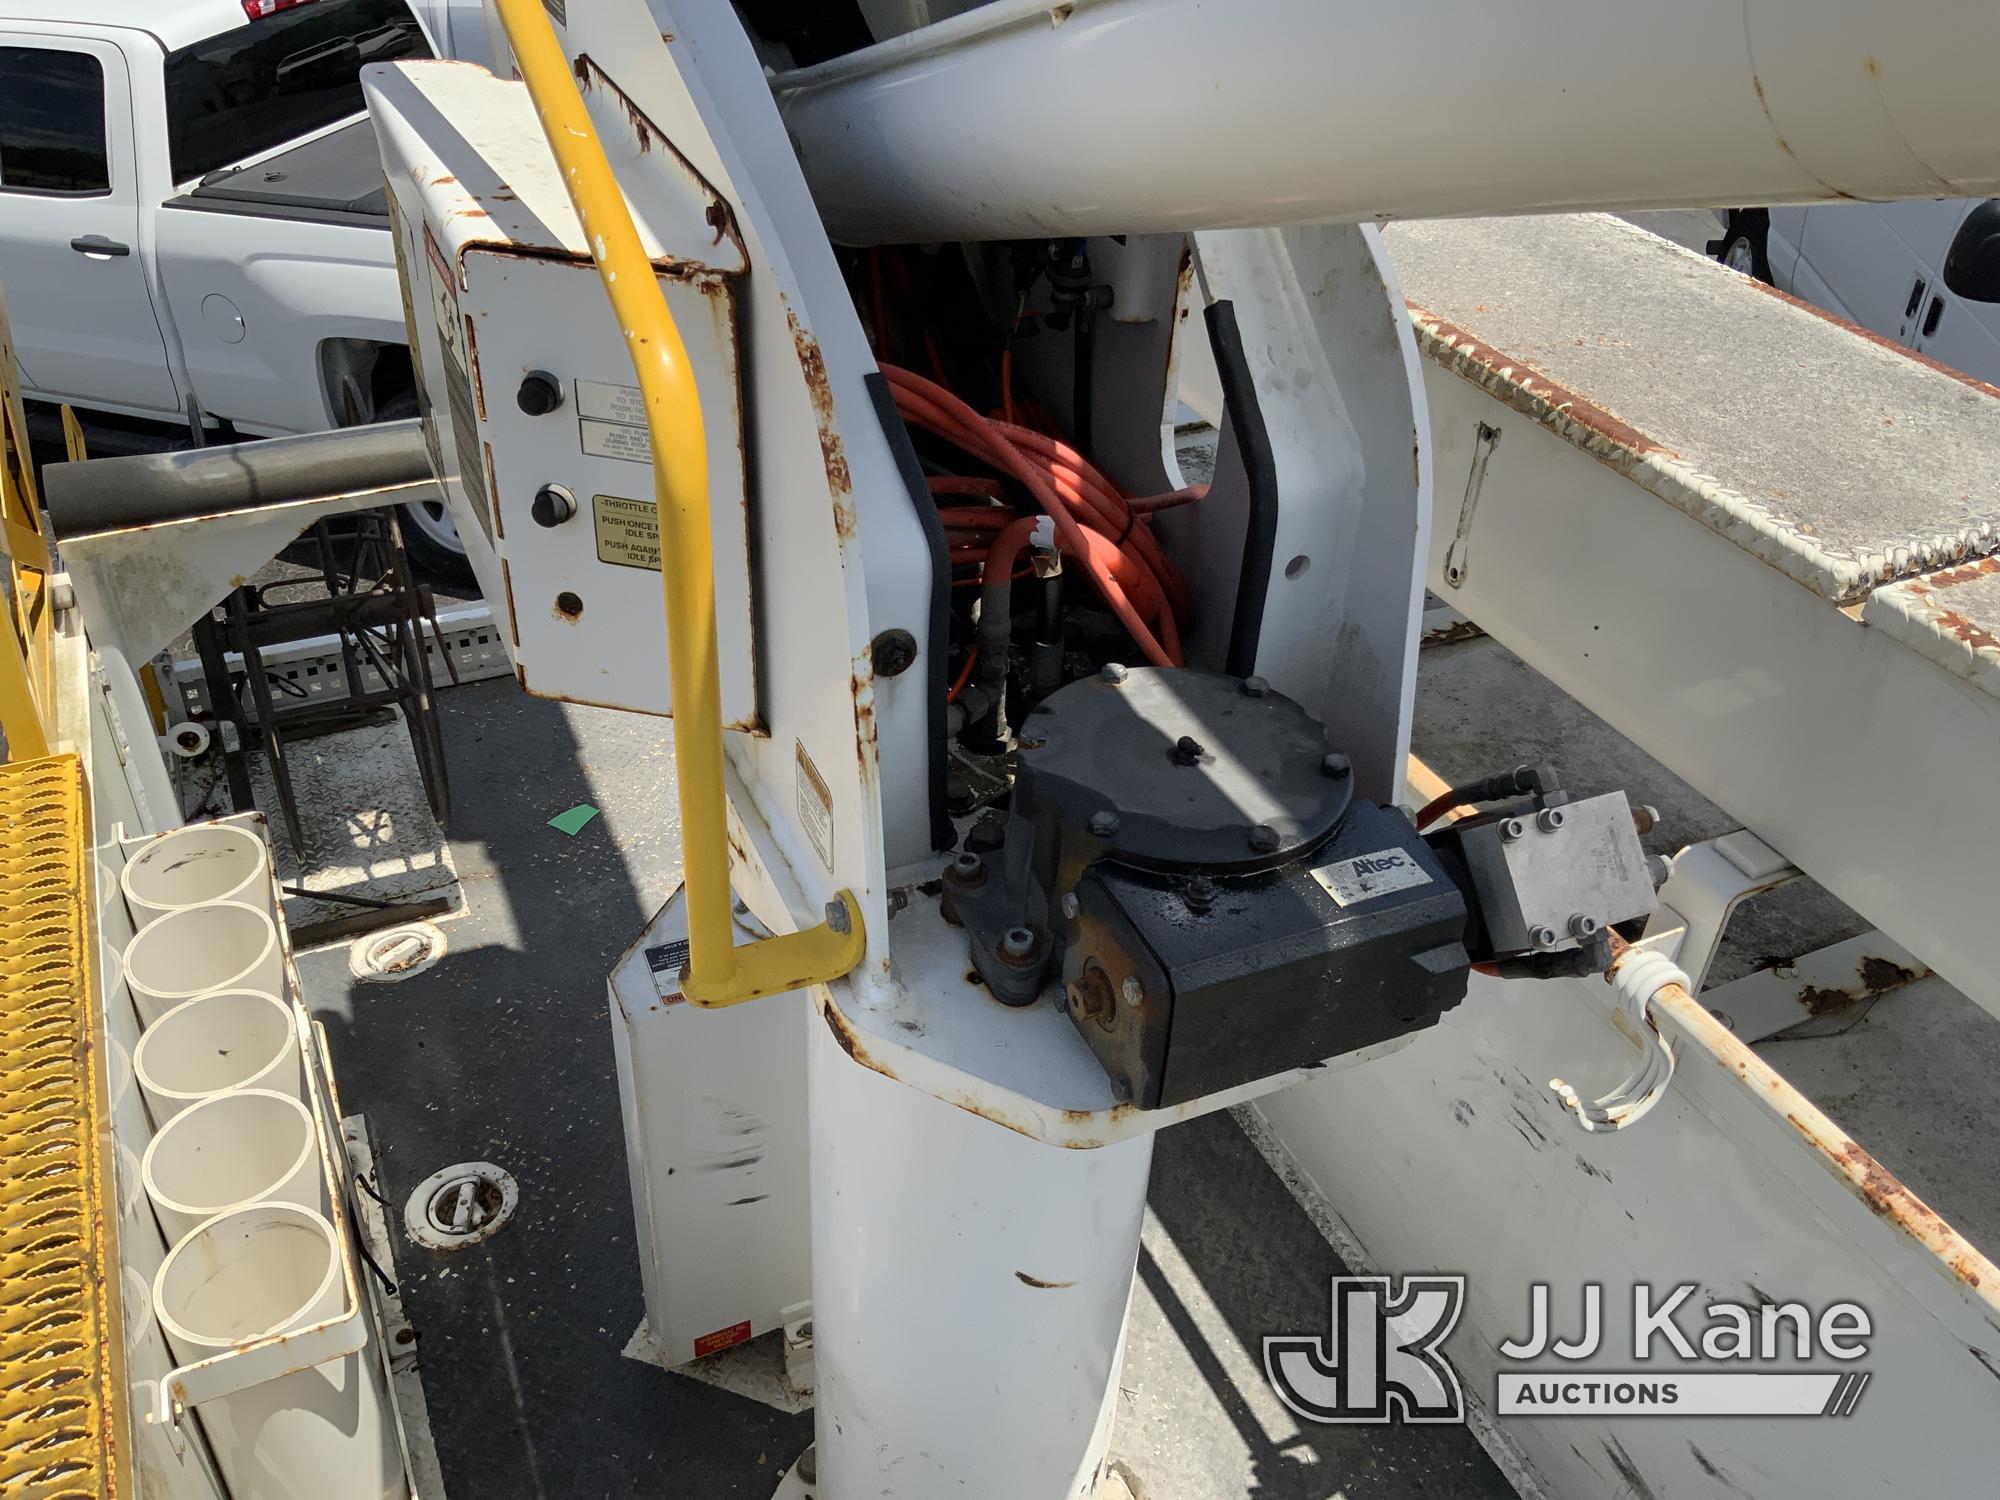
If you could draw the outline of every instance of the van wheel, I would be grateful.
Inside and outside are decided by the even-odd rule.
[[[1768,210],[1762,209],[1736,209],[1727,211],[1722,238],[1709,242],[1708,252],[1724,265],[1768,284],[1774,282],[1767,253],[1770,225]]]
[[[476,597],[479,593],[477,581],[446,504],[441,497],[419,502],[410,502],[399,508],[404,547],[413,567],[430,580]],[[399,394],[383,404],[377,413],[376,421],[397,421],[420,415],[414,391]]]

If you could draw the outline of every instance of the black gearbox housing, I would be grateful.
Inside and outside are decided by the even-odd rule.
[[[1111,669],[1053,693],[1023,725],[1013,803],[1003,828],[981,827],[945,873],[946,916],[966,927],[974,963],[997,999],[1022,1006],[1055,994],[1125,1100],[1145,1109],[1176,1105],[1387,1042],[1432,1025],[1467,991],[1467,898],[1403,814],[1353,798],[1350,766],[1314,718],[1260,681],[1178,669]]]

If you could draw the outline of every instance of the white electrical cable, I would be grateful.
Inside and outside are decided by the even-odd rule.
[[[1613,1131],[1628,1127],[1644,1117],[1662,1098],[1672,1079],[1676,1060],[1671,1045],[1661,1033],[1648,1012],[1652,1000],[1664,987],[1674,984],[1689,988],[1689,975],[1660,953],[1635,949],[1627,952],[1609,976],[1623,1012],[1633,1024],[1631,1030],[1642,1039],[1642,1061],[1619,1086],[1591,1102],[1580,1099],[1574,1088],[1557,1078],[1549,1086],[1587,1132]]]

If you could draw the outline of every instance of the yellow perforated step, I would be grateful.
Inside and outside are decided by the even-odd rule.
[[[86,917],[87,806],[80,760],[69,755],[0,765],[0,1495],[78,1499],[116,1495],[121,1432],[114,1299],[118,1281],[97,1058],[97,1033],[90,990],[91,932]]]

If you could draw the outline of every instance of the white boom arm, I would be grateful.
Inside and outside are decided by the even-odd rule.
[[[1477,0],[1081,0],[1072,7],[999,0],[954,19],[774,81],[808,177],[834,238],[853,244],[1165,231],[1303,222],[1869,198],[1962,197],[2000,193],[2000,110],[1994,109],[1991,60],[2000,54],[2000,7],[1987,0],[1683,0],[1546,0],[1528,7]]]

